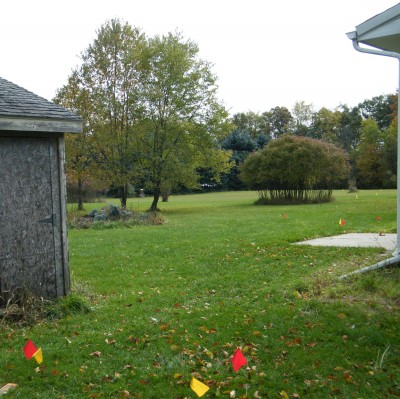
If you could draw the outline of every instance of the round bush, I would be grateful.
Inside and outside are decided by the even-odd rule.
[[[254,153],[242,164],[240,178],[252,189],[258,190],[259,196],[257,203],[269,204],[316,203],[330,201],[332,196],[332,190],[339,185],[347,178],[349,171],[349,165],[346,153],[341,149],[329,143],[310,138],[289,135],[285,135],[278,139],[270,141],[268,145],[261,150]]]

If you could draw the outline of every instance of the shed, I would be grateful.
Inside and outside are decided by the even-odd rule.
[[[66,218],[66,207],[64,133],[78,133],[82,131],[82,120],[72,112],[44,99],[25,89],[0,77],[0,270],[0,304],[6,302],[15,290],[26,290],[37,296],[45,298],[53,298],[65,295],[69,292],[70,282]]]

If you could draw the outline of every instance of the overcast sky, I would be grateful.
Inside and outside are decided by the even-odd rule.
[[[297,100],[314,105],[315,110],[325,107],[332,109],[341,104],[352,106],[375,96],[395,92],[398,86],[398,63],[395,59],[360,53],[354,50],[345,33],[355,30],[355,26],[396,4],[393,0],[164,0],[1,0],[0,25],[0,76],[50,100],[54,97],[56,90],[64,85],[72,69],[80,64],[80,55],[96,37],[96,31],[107,20],[117,17],[140,29],[149,36],[178,30],[199,45],[201,57],[214,64],[214,72],[218,76],[219,96],[231,113],[252,111],[265,112],[276,106],[284,106],[291,110]]]

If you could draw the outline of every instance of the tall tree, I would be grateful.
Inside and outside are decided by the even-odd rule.
[[[266,122],[265,118],[261,115],[254,112],[250,111],[245,113],[237,113],[233,115],[232,122],[235,126],[237,130],[248,133],[252,138],[256,140],[260,136],[266,136],[268,142],[270,138],[270,126]]]
[[[265,137],[262,133],[257,137],[257,141],[253,139],[247,131],[248,130],[243,130],[235,129],[221,144],[223,149],[232,150],[232,155],[231,160],[233,165],[232,169],[228,173],[224,175],[222,180],[224,189],[231,190],[240,190],[245,188],[245,186],[239,178],[239,167],[249,155],[252,152],[258,148],[262,148],[266,144],[262,141],[259,146],[258,140],[263,137]]]
[[[83,130],[81,134],[73,135],[66,135],[65,139],[66,155],[66,172],[68,181],[77,184],[78,206],[78,210],[83,210],[83,183],[90,177],[91,153],[91,132],[89,123],[90,109],[89,94],[87,90],[81,88],[79,76],[75,70],[68,80],[67,84],[57,91],[57,93],[53,101],[58,104],[70,109],[82,117],[83,123]]]
[[[333,111],[323,107],[318,111],[314,113],[312,117],[312,121],[309,129],[309,133],[310,137],[314,138],[319,139],[336,144],[339,144],[338,132],[340,128],[341,120],[341,112],[338,110]]]
[[[397,118],[392,121],[390,126],[385,130],[384,135],[384,156],[386,163],[387,167],[385,183],[385,187],[392,188],[396,188],[397,184],[397,143],[398,139]]]
[[[293,133],[300,136],[304,136],[308,135],[308,131],[310,126],[312,122],[313,110],[313,104],[307,104],[303,101],[299,101],[295,103],[295,104],[292,110],[293,122]]]
[[[264,118],[269,129],[270,134],[274,138],[278,138],[281,136],[290,132],[290,127],[293,121],[293,117],[289,110],[285,107],[280,107],[278,106],[273,108],[269,111],[262,114]]]
[[[366,119],[362,121],[360,132],[360,136],[361,142],[357,149],[357,165],[361,183],[364,188],[376,188],[381,187],[382,183],[383,175],[385,173],[385,169],[383,153],[383,133],[380,129],[376,121],[372,119]]]
[[[80,104],[79,109],[85,113],[85,118],[91,137],[91,146],[92,172],[95,177],[106,184],[119,188],[121,205],[126,206],[129,184],[138,176],[138,156],[136,146],[143,106],[141,96],[142,55],[145,45],[145,37],[139,30],[114,19],[101,26],[94,41],[82,54],[82,65],[73,72],[68,84],[60,93],[60,99],[66,93],[76,90],[73,85],[78,84],[77,90],[86,95],[85,104]]]
[[[206,167],[210,170],[218,182],[219,174],[230,169],[229,160],[230,152],[219,149],[218,144],[223,137],[228,134],[232,127],[228,120],[228,114],[216,97],[216,78],[211,71],[211,65],[198,57],[199,47],[190,40],[184,40],[180,33],[170,33],[165,36],[159,36],[149,39],[148,46],[146,73],[143,79],[144,83],[143,97],[145,102],[145,115],[142,133],[140,137],[140,154],[141,166],[146,173],[147,187],[153,191],[153,200],[150,210],[156,210],[163,186],[171,188],[180,184],[190,188],[197,187],[199,178],[198,169]]]
[[[393,108],[395,103],[397,95],[391,94],[387,94],[385,95],[376,96],[371,99],[364,100],[363,102],[358,105],[358,106],[364,119],[370,118],[376,121],[380,129],[384,129],[388,128],[397,114],[397,110]]]

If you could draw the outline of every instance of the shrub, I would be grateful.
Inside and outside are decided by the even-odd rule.
[[[346,153],[338,147],[320,140],[290,135],[286,135],[272,141],[263,149],[252,154],[244,163],[241,168],[241,178],[249,187],[258,191],[259,195],[258,204],[267,204],[317,203],[330,201],[333,188],[345,180],[350,170]]]

